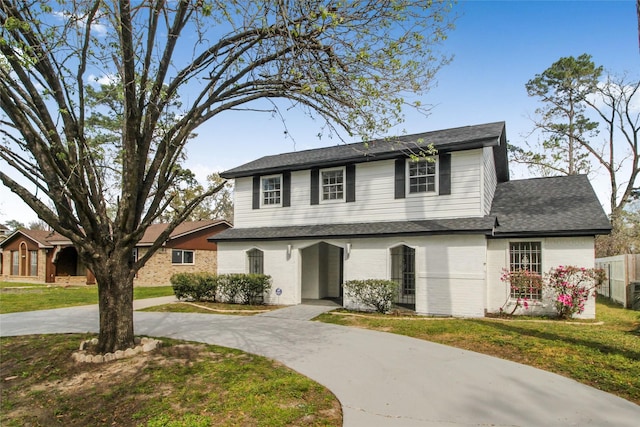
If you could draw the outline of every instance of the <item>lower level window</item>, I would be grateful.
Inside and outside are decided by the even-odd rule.
[[[38,251],[29,251],[30,261],[30,276],[37,276],[38,274]]]
[[[539,279],[542,271],[541,260],[541,242],[510,242],[509,247],[509,270],[511,274],[511,291],[510,293],[512,298],[525,298],[533,300],[540,300],[542,296],[541,282]]]
[[[194,264],[194,251],[188,250],[172,250],[172,264]]]
[[[402,245],[391,249],[391,280],[396,282],[399,288],[398,303],[415,304],[416,279],[415,268],[415,249]]]
[[[264,274],[264,255],[262,250],[256,249],[252,249],[247,252],[248,266],[249,274]]]
[[[19,260],[20,255],[18,251],[12,251],[11,254],[12,259],[11,274],[15,276],[19,276]]]

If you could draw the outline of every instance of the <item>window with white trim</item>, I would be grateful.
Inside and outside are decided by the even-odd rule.
[[[344,197],[344,169],[334,169],[332,170],[326,170],[321,172],[321,192],[323,201],[332,200],[342,200]]]
[[[273,205],[281,205],[282,188],[282,184],[281,175],[275,176],[261,177],[261,195],[262,205],[266,206]]]
[[[172,252],[172,264],[194,264],[194,251],[190,250],[185,250],[174,249]]]
[[[38,274],[38,251],[36,250],[31,250],[30,252],[29,250],[30,270],[30,276],[37,276]]]
[[[391,261],[391,280],[398,284],[398,303],[410,305],[415,307],[416,278],[415,249],[405,245],[401,245],[390,249]]]
[[[247,250],[248,270],[249,274],[264,274],[264,255],[263,251],[255,248],[248,251]]]
[[[409,193],[412,194],[416,193],[435,192],[436,188],[437,164],[435,160],[418,160],[408,159],[408,177]]]
[[[19,260],[20,258],[19,251],[11,251],[12,260],[11,275],[18,276],[19,274]]]
[[[541,253],[541,242],[537,241],[523,241],[519,242],[509,242],[509,272],[526,271],[540,275],[542,274]],[[510,293],[511,298],[524,297],[533,300],[540,300],[542,297],[542,288],[533,286],[523,291],[516,288],[512,287]]]

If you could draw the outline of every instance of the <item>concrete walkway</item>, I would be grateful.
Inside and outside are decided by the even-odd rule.
[[[265,315],[250,317],[206,314],[136,312],[136,334],[191,340],[236,348],[275,359],[326,386],[335,393],[343,406],[344,426],[449,426],[639,426],[640,406],[557,375],[526,366],[479,354],[433,343],[391,334],[306,321],[296,320],[305,309],[297,310],[288,308]],[[0,315],[0,336],[34,333],[96,332],[98,315],[96,306]]]

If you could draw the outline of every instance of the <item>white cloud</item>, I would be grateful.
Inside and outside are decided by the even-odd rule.
[[[602,89],[608,84],[610,84],[610,91],[613,95],[618,96],[622,93],[626,93],[628,97],[631,95],[633,88],[630,84],[622,87],[613,82],[608,82],[602,81],[598,83],[598,87]],[[629,113],[640,113],[640,91],[636,91],[630,101],[629,108]],[[588,99],[592,102],[599,108],[607,108],[601,95],[597,94],[588,95]]]
[[[196,178],[200,184],[205,185],[207,181],[207,176],[213,173],[221,172],[225,170],[224,168],[220,167],[212,167],[208,165],[204,165],[200,163],[195,164],[185,164],[185,167],[191,170],[195,174]]]
[[[10,191],[8,187],[0,184],[0,223],[4,223],[10,220],[16,220],[24,224],[25,226],[32,222],[36,222],[38,218],[34,211],[27,205],[16,195]]]
[[[118,76],[114,74],[108,74],[100,76],[97,76],[93,74],[89,74],[87,78],[88,82],[92,84],[95,83],[101,85],[108,85],[117,83],[118,79]]]
[[[93,35],[99,37],[103,37],[108,34],[108,30],[106,26],[101,23],[99,19],[94,17],[93,21],[91,23],[91,30]],[[55,11],[51,13],[57,18],[62,21],[68,21],[72,18],[71,14],[65,11]],[[74,21],[78,27],[83,29],[86,28],[86,17],[76,17]]]

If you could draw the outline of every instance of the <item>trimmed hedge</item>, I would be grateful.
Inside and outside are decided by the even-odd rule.
[[[179,273],[173,275],[170,280],[177,298],[198,301],[205,301],[249,304],[251,305],[263,303],[264,296],[271,288],[271,277],[263,274],[234,274],[216,275],[209,273]]]
[[[397,297],[398,289],[398,283],[389,280],[371,279],[366,280],[352,280],[344,283],[344,291],[347,296],[351,298],[357,303],[367,306],[373,307],[379,313],[388,313]]]
[[[198,301],[211,301],[216,302],[216,298],[218,285],[217,278],[215,274],[203,272],[197,273],[178,273],[173,275],[170,279],[175,295],[179,299],[188,299]]]

